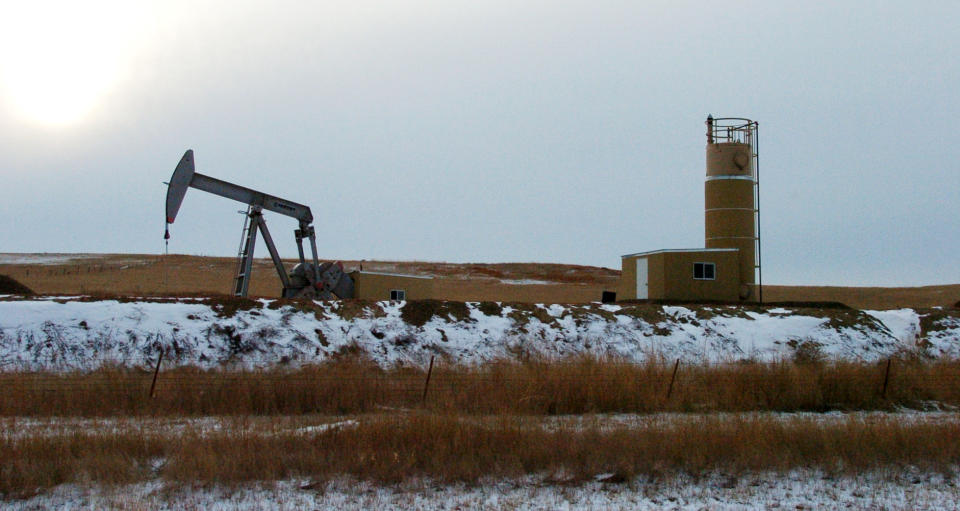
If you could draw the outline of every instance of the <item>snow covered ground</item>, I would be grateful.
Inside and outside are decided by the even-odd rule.
[[[895,473],[870,473],[849,477],[834,477],[810,469],[784,473],[762,473],[733,477],[720,473],[700,478],[680,477],[669,480],[638,480],[622,483],[596,481],[581,485],[550,484],[539,476],[517,481],[488,481],[478,485],[438,485],[427,482],[408,483],[402,486],[380,486],[343,478],[321,485],[308,481],[284,481],[227,488],[219,486],[170,488],[160,481],[112,487],[65,485],[30,499],[0,501],[0,506],[13,510],[66,509],[171,509],[242,510],[267,509],[288,510],[315,509],[319,510],[386,509],[450,510],[459,509],[509,510],[572,509],[602,510],[667,509],[689,510],[810,509],[955,509],[960,499],[960,477],[909,471]]]
[[[171,417],[138,417],[126,416],[89,418],[85,417],[0,417],[0,440],[17,442],[24,439],[61,437],[79,433],[112,435],[131,434],[173,438],[187,434],[200,437],[226,432],[237,435],[312,435],[334,429],[356,427],[359,419],[316,415],[283,415],[243,417],[231,416]]]
[[[553,285],[558,284],[557,282],[531,279],[500,279],[501,284],[516,285]]]
[[[937,309],[925,332],[921,327],[926,312],[913,310],[875,311],[707,306],[692,307],[649,305],[540,305],[440,302],[421,304],[401,302],[316,302],[298,306],[276,304],[265,299],[235,313],[214,302],[196,300],[91,301],[65,297],[48,297],[30,300],[0,299],[0,370],[26,369],[87,370],[108,363],[142,367],[155,363],[160,347],[166,351],[164,366],[195,365],[206,367],[263,367],[281,363],[292,365],[322,361],[343,351],[361,349],[381,365],[406,364],[423,365],[433,355],[464,363],[531,355],[554,357],[585,353],[643,361],[652,357],[693,362],[779,359],[793,357],[797,350],[812,350],[826,357],[870,361],[907,351],[933,357],[960,357],[960,316]],[[419,307],[417,315],[404,307]]]
[[[7,253],[0,253],[0,264],[24,264],[47,265],[55,265],[77,260],[102,258],[102,255],[70,254],[55,254],[51,253],[37,254]]]
[[[174,438],[185,435],[202,437],[224,433],[243,436],[310,435],[341,428],[353,428],[368,420],[376,420],[377,416],[280,415],[243,417],[231,416],[167,417],[0,417],[0,440],[15,441],[31,438],[55,438],[79,433],[116,435],[132,434]],[[526,427],[557,431],[605,431],[637,429],[663,428],[703,421],[756,421],[774,420],[789,423],[812,421],[822,425],[895,423],[901,425],[960,423],[960,415],[955,409],[948,411],[930,411],[904,410],[895,412],[869,411],[816,413],[810,412],[769,412],[713,413],[594,414],[543,416],[515,416],[511,420]],[[489,416],[465,416],[458,420],[477,424],[496,426],[506,420],[502,415]]]

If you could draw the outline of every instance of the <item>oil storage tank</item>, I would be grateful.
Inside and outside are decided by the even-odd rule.
[[[758,208],[756,164],[757,122],[742,118],[714,118],[710,115],[706,121],[707,129],[705,199],[705,248],[736,248],[739,254],[740,299],[756,300],[757,272],[759,268]]]

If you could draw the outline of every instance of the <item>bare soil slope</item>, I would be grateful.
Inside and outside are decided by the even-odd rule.
[[[28,295],[33,294],[33,291],[14,279],[6,275],[0,274],[0,293],[7,294]]]
[[[236,263],[233,258],[178,255],[163,256],[128,254],[0,254],[0,273],[6,274],[40,294],[78,294],[193,295],[227,294],[231,292]],[[438,278],[436,286],[440,298],[461,301],[506,301],[552,303],[580,303],[600,300],[602,290],[615,290],[620,272],[609,268],[572,265],[531,263],[465,264],[437,262],[343,261],[346,269],[434,276]],[[765,286],[764,301],[837,301],[857,308],[880,309],[911,307],[953,306],[960,298],[960,284],[934,286],[892,288],[866,287]],[[252,296],[277,297],[280,292],[279,283],[271,262],[267,259],[256,260],[250,291]]]

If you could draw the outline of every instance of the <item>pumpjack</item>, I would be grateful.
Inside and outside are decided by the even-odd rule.
[[[247,208],[238,256],[238,267],[235,279],[234,295],[243,297],[247,295],[253,263],[253,255],[258,233],[262,235],[283,287],[282,296],[286,298],[352,298],[354,294],[354,282],[344,271],[340,262],[319,262],[312,212],[308,206],[204,175],[195,171],[193,150],[187,150],[176,167],[168,184],[166,200],[166,214],[165,239],[170,239],[169,226],[175,219],[189,187],[247,204]],[[287,216],[298,220],[300,227],[294,231],[300,261],[287,273],[263,217],[264,210]],[[309,240],[312,257],[310,261],[305,260],[303,239]]]

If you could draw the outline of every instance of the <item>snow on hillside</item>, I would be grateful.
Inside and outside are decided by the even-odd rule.
[[[694,362],[793,358],[798,350],[830,358],[874,361],[905,350],[929,356],[960,356],[960,319],[953,311],[863,311],[834,309],[709,306],[686,307],[645,304],[617,305],[550,305],[444,302],[323,302],[285,303],[273,301],[157,300],[126,301],[47,297],[41,299],[0,301],[0,370],[30,369],[87,370],[108,363],[142,367],[155,363],[160,348],[165,349],[165,367],[176,365],[259,367],[316,362],[348,352],[364,351],[379,364],[424,364],[432,355],[467,364],[498,358],[553,357],[584,353],[643,361],[653,357]]]

